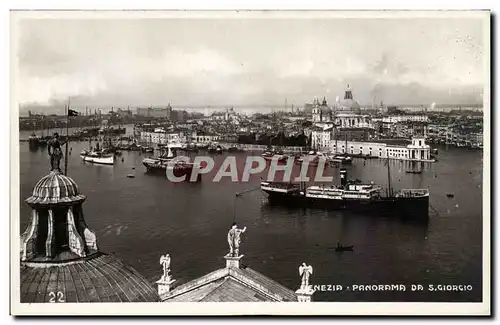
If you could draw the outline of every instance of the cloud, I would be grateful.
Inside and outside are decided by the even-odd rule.
[[[352,84],[355,98],[361,103],[371,103],[374,97],[385,102],[446,101],[477,99],[482,90],[484,67],[482,28],[479,20],[345,20],[178,20],[65,20],[25,21],[22,25],[18,51],[20,86],[18,97],[23,102],[47,103],[73,96],[83,105],[144,105],[173,103],[190,105],[243,104],[263,103],[280,104],[288,97],[289,102],[303,103],[315,96],[342,96],[346,83]]]

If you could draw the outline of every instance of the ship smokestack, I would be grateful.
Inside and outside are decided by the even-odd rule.
[[[345,168],[341,168],[343,169],[340,169],[340,176],[341,182],[341,186],[345,187],[347,184],[347,170]]]

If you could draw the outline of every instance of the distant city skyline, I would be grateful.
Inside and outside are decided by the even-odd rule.
[[[362,106],[380,105],[381,100],[388,105],[443,105],[482,105],[484,88],[484,26],[480,17],[426,18],[357,19],[301,19],[297,18],[267,19],[69,19],[60,12],[54,19],[25,19],[20,21],[17,48],[19,80],[18,98],[22,106],[21,113],[27,112],[28,107],[52,107],[60,114],[59,104],[71,97],[72,107],[133,107],[162,106],[171,103],[172,107],[215,106],[284,106],[285,97],[289,106],[302,107],[314,98],[326,96],[331,105],[337,96],[342,97],[347,84],[351,85],[354,97]]]
[[[292,108],[290,104],[285,111],[284,105],[221,105],[205,106],[185,105],[175,106],[171,105],[173,110],[184,110],[188,112],[197,112],[207,114],[207,113],[220,112],[232,108],[237,112],[244,112],[245,114],[262,113],[264,114],[281,111],[291,112]],[[465,104],[461,105],[455,104],[436,105],[435,107],[428,105],[409,104],[405,105],[393,105],[389,104],[383,106],[395,106],[401,109],[405,109],[415,111],[427,109],[429,111],[448,111],[458,109],[480,111],[483,109],[482,104]],[[31,107],[25,106],[20,111],[20,117],[27,117],[29,111],[34,114],[38,114],[49,115],[53,114],[58,115],[65,115],[65,106],[62,104],[57,107]],[[89,115],[94,114],[95,111],[100,109],[102,114],[108,114],[112,109],[116,112],[118,109],[127,110],[127,107],[87,107]],[[86,107],[82,106],[76,107],[72,106],[73,109],[82,114],[85,114]],[[130,110],[134,115],[138,108],[146,108],[151,106],[130,106]],[[304,110],[304,104],[302,105],[294,105],[293,110],[297,109]],[[166,108],[168,104],[166,105],[153,105],[152,108]],[[362,106],[361,110],[371,110],[372,106]],[[375,109],[378,109],[380,106],[376,104]]]

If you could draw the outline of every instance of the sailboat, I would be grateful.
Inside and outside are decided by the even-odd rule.
[[[96,144],[96,149],[89,152],[85,155],[81,156],[82,157],[84,162],[88,162],[96,164],[111,165],[115,164],[114,163],[114,156],[113,154],[105,153],[105,150],[99,150],[99,144]]]
[[[347,137],[347,133],[346,132],[345,141],[345,150],[344,154],[339,155],[337,154],[333,157],[333,160],[339,161],[341,164],[346,165],[352,165],[352,157],[349,157],[347,153],[348,147]],[[335,135],[336,141],[336,146],[335,153],[337,153],[337,138],[337,134]]]
[[[91,141],[90,139],[89,141],[89,146],[90,146],[89,150],[85,150],[80,153],[80,157],[82,158],[84,162],[88,162],[96,164],[109,165],[114,165],[114,155],[109,153],[107,153],[105,149],[100,149],[99,144],[97,142],[95,150],[92,150]]]
[[[36,124],[32,119],[31,123],[33,128],[32,133],[28,139],[29,149],[33,151],[38,149],[39,143],[39,138],[36,134],[35,132],[36,130]],[[31,117],[31,112],[30,115]]]
[[[149,138],[149,144],[146,146],[143,145],[141,148],[142,152],[147,153],[152,153],[154,152],[154,148],[152,146],[152,137],[150,133]]]
[[[155,158],[144,158],[142,162],[146,168],[148,173],[157,174],[167,175],[170,170],[173,174],[173,175],[177,177],[181,177],[185,176],[187,181],[190,181],[191,175],[194,169],[200,169],[200,166],[190,162],[180,161],[182,160],[176,160],[176,155],[170,147],[160,147],[160,154]],[[198,172],[196,180],[197,182],[201,180],[201,174]]]
[[[46,147],[48,143],[49,137],[50,136],[44,136],[44,126],[45,116],[43,116],[41,122],[41,135],[39,139],[38,143],[40,147]]]
[[[288,156],[284,154],[282,150],[283,144],[283,138],[284,134],[279,133],[280,137],[280,141],[281,147],[277,150],[273,149],[272,146],[272,134],[270,135],[268,149],[263,153],[261,155],[265,160],[270,161],[277,159],[279,163],[283,163],[287,161],[288,157]]]

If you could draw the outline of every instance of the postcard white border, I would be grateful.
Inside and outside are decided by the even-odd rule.
[[[21,11],[11,12],[10,21],[10,73],[10,120],[11,124],[10,133],[10,240],[11,246],[10,263],[10,300],[11,314],[16,315],[195,315],[470,315],[489,315],[491,298],[491,243],[490,232],[491,226],[490,191],[491,128],[490,93],[490,11],[244,11],[177,11],[159,11],[73,11],[69,12],[57,11]],[[371,18],[399,19],[426,18],[478,18],[484,20],[484,34],[485,76],[483,101],[484,105],[483,204],[483,302],[479,303],[385,303],[375,302],[367,303],[345,302],[281,303],[106,303],[50,304],[21,304],[19,294],[19,278],[20,266],[18,253],[20,248],[19,237],[20,230],[19,217],[19,154],[18,107],[15,93],[18,88],[16,55],[17,49],[17,35],[16,23],[25,18],[36,19],[50,19],[54,18],[71,19],[97,19],[193,18],[248,19],[262,18],[271,19],[352,18],[366,19]]]

